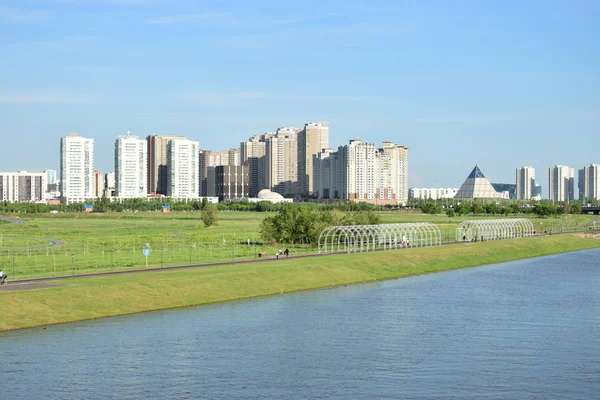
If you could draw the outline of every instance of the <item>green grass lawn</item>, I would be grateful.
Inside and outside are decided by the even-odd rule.
[[[270,213],[242,212],[219,212],[217,227],[205,228],[198,212],[175,212],[167,214],[155,212],[141,213],[125,213],[18,215],[12,216],[25,218],[29,224],[3,224],[0,228],[0,265],[13,279],[118,270],[136,269],[146,267],[153,267],[218,262],[257,258],[259,252],[265,251],[272,257],[278,249],[290,248],[292,254],[315,253],[317,247],[304,243],[286,243],[271,245],[262,243],[259,233],[260,222]],[[380,213],[383,223],[431,222],[439,225],[445,241],[454,241],[457,224],[464,220],[476,218],[492,218],[467,216],[449,218],[443,215],[432,216],[401,211]],[[567,226],[581,226],[593,218],[590,216],[565,216],[560,218],[546,219],[530,218],[538,230]],[[30,250],[23,249],[47,244],[42,238],[65,240],[68,245],[52,249]],[[147,259],[142,255],[145,243],[150,245],[151,252]]]
[[[156,310],[196,305],[362,282],[436,272],[577,250],[600,247],[600,240],[562,235],[520,239],[462,244],[381,252],[322,256],[313,258],[270,260],[256,263],[176,270],[164,270],[156,272],[70,279],[54,282],[63,286],[28,291],[0,292],[0,301],[2,305],[2,317],[0,321],[0,331]]]

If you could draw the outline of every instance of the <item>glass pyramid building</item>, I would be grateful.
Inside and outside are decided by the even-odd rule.
[[[503,198],[503,194],[496,191],[477,165],[476,165],[464,182],[454,197],[455,198],[473,199],[476,198]]]

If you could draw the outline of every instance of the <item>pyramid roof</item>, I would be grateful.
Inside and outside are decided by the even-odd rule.
[[[502,198],[502,193],[497,192],[493,187],[490,182],[485,176],[478,166],[476,165],[459,189],[454,198]]]

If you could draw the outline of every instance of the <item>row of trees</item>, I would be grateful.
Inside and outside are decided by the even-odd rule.
[[[373,210],[359,211],[355,211],[347,213],[343,213],[339,210],[330,210],[318,208],[307,205],[286,205],[275,215],[267,217],[263,220],[260,226],[260,232],[262,239],[267,242],[290,243],[316,243],[321,232],[327,227],[334,225],[368,225],[380,223],[380,218]]]
[[[523,207],[515,203],[507,205],[499,205],[494,203],[484,204],[474,202],[469,204],[465,202],[446,209],[445,214],[450,217],[465,215],[471,213],[475,215],[487,214],[498,215],[535,214],[543,217],[564,214],[579,214],[583,211],[581,204],[577,203],[557,205],[550,204],[545,202],[532,207]],[[439,204],[432,202],[424,203],[420,206],[423,213],[430,214],[439,214],[443,212],[442,208]]]

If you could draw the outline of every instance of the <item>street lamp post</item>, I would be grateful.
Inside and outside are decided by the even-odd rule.
[[[74,253],[71,254],[72,266],[72,276],[74,276],[74,270],[75,266],[74,261]]]

